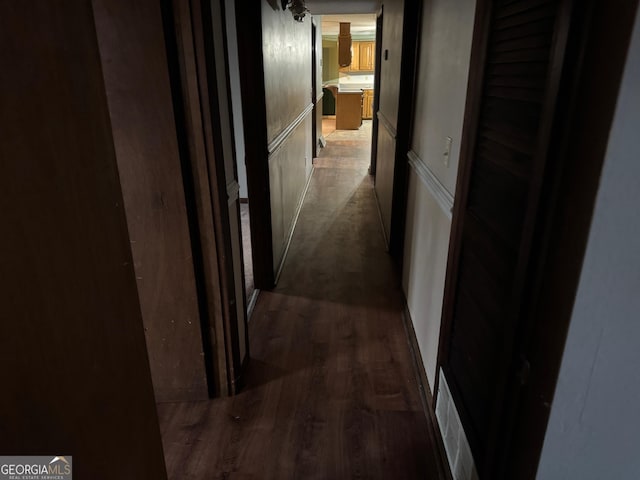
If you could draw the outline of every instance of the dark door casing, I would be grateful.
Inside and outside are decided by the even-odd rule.
[[[507,390],[525,383],[530,366],[527,357],[516,349],[524,328],[522,307],[524,303],[527,277],[532,267],[532,245],[542,199],[541,193],[549,158],[550,140],[559,97],[573,3],[563,0],[547,1],[519,0],[508,2],[478,2],[462,157],[458,180],[448,267],[439,360],[462,420],[481,478],[498,478],[496,461],[507,439],[504,428],[505,410],[509,407]]]

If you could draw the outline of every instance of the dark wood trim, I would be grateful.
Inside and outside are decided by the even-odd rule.
[[[2,418],[1,455],[41,455],[61,449],[75,455],[74,478],[106,479],[116,477],[167,480],[134,263],[120,176],[114,134],[125,123],[112,123],[105,77],[106,69],[98,24],[103,6],[90,2],[34,2],[3,2],[0,11],[0,42],[2,107],[0,111],[0,204],[4,225],[0,239],[2,299],[0,307],[3,394],[0,399]],[[114,9],[133,10],[123,2],[111,2]],[[150,61],[162,58],[162,39],[152,45],[161,54]],[[160,15],[145,18],[159,28]],[[114,45],[123,45],[129,37],[117,36]],[[166,210],[158,193],[158,209]],[[138,13],[147,10],[137,2]],[[150,125],[140,125],[154,135]]]
[[[318,115],[317,106],[318,102],[317,97],[317,63],[316,38],[317,34],[316,17],[311,17],[311,43],[312,59],[311,64],[312,72],[312,89],[311,93],[312,109],[312,147],[311,149],[312,161],[318,154],[317,113]]]
[[[554,114],[558,109],[560,85],[566,73],[567,60],[566,53],[569,31],[572,25],[572,0],[561,0],[558,5],[555,31],[549,64],[549,72],[545,87],[545,98],[542,106],[541,121],[538,130],[537,139],[527,203],[529,207],[525,213],[518,258],[512,286],[510,302],[506,307],[507,324],[512,330],[506,330],[502,333],[514,339],[507,354],[511,359],[511,366],[497,375],[500,393],[495,400],[491,418],[500,420],[493,423],[487,447],[488,457],[480,461],[479,469],[501,478],[500,467],[501,457],[511,451],[507,440],[510,436],[510,424],[514,422],[513,413],[518,393],[522,387],[515,381],[523,365],[530,365],[530,360],[518,349],[518,344],[523,341],[524,333],[521,329],[522,319],[521,307],[525,296],[525,286],[529,279],[531,267],[537,261],[532,253],[534,238],[533,233],[540,219],[540,198],[547,168]],[[531,450],[531,444],[526,447]],[[463,411],[460,416],[467,414]]]
[[[393,188],[389,242],[390,252],[395,261],[398,272],[402,271],[405,230],[408,187],[408,164],[406,155],[409,150],[412,135],[415,106],[417,75],[417,67],[419,60],[419,51],[423,0],[405,0],[403,19],[402,54],[400,77],[400,92],[398,107],[396,145],[394,165]]]
[[[537,212],[546,162],[539,160],[547,157],[552,115],[556,108],[558,89],[563,74],[564,56],[569,24],[567,13],[571,0],[557,2],[558,13],[545,88],[545,97],[537,137],[535,158],[528,195],[528,208],[524,216],[521,241],[518,248],[518,256],[509,302],[505,307],[506,328],[500,333],[502,337],[515,340],[502,346],[510,349],[503,354],[509,361],[509,366],[495,373],[496,390],[493,394],[492,411],[487,413],[492,420],[487,442],[481,446],[472,429],[466,429],[468,439],[473,451],[483,450],[486,454],[481,458],[475,458],[478,471],[493,478],[500,478],[498,460],[506,446],[508,430],[504,427],[506,412],[511,406],[507,401],[509,395],[507,389],[517,374],[519,367],[527,362],[515,349],[519,332],[522,299],[528,268],[532,261],[531,253],[532,235],[537,219]],[[457,185],[447,275],[440,348],[443,353],[438,362],[447,377],[452,375],[447,362],[451,331],[458,280],[458,262],[462,246],[462,233],[464,229],[464,220],[476,143],[475,135],[479,127],[477,116],[469,124],[465,121],[465,128],[470,127],[463,134],[463,148],[458,179],[464,182]],[[472,424],[468,406],[462,399],[461,393],[455,382],[447,382],[463,425],[468,426]],[[482,83],[484,75],[486,42],[490,31],[490,23],[486,23],[483,28],[485,38],[480,40],[483,49],[482,64],[472,64],[470,74],[477,73],[479,78],[469,82],[469,91],[473,90],[475,82]],[[481,90],[477,90],[467,106],[476,115],[480,112],[482,97]],[[490,22],[492,8],[490,4],[482,14],[486,14],[486,21]]]
[[[308,116],[313,113],[315,104],[311,103],[306,106],[304,110],[289,124],[269,143],[267,148],[269,156],[273,155],[286,141],[293,133],[296,129],[306,118]]]
[[[227,111],[225,112],[227,119],[224,123],[228,123],[229,133],[228,144],[232,158],[232,171],[226,171],[226,176],[232,175],[238,191],[236,196],[237,202],[233,213],[237,227],[235,247],[240,251],[240,271],[235,270],[233,259],[233,251],[229,249],[231,260],[234,292],[236,296],[238,277],[241,287],[242,305],[247,305],[246,291],[244,281],[244,252],[242,244],[241,215],[239,197],[239,191],[238,160],[235,141],[236,135],[233,119],[233,104],[230,74],[229,53],[229,34],[227,30],[227,4],[222,1],[213,5],[213,19],[217,18],[218,23],[214,25],[213,30],[219,30],[223,32],[218,40],[222,46],[222,55],[224,63],[224,74],[226,89],[226,103]],[[234,393],[240,389],[240,385],[245,381],[241,378],[246,370],[244,365],[250,360],[250,344],[248,332],[248,317],[246,309],[241,309],[241,318],[237,318],[237,308],[236,311],[236,328],[241,321],[245,330],[244,338],[238,338],[237,351],[240,355],[240,344],[244,343],[245,358],[240,360],[242,363],[240,371],[236,371]],[[234,299],[235,303],[240,300]]]
[[[397,131],[395,127],[393,125],[384,115],[381,111],[377,111],[376,117],[379,121],[380,123],[390,135],[395,141],[397,137]]]
[[[240,339],[235,305],[238,300],[235,296],[234,269],[231,254],[232,250],[226,178],[222,132],[222,116],[226,112],[221,112],[219,96],[226,95],[229,103],[230,90],[219,92],[217,86],[217,62],[224,62],[227,73],[226,58],[216,58],[214,40],[213,14],[210,3],[193,0],[191,4],[191,15],[193,28],[201,112],[207,159],[207,164],[216,235],[221,241],[217,242],[218,274],[221,296],[221,307],[226,360],[227,386],[227,394],[237,394],[237,386],[242,370],[242,360],[240,356]]]
[[[404,303],[402,316],[406,334],[408,340],[418,387],[424,411],[428,421],[433,427],[429,432],[433,442],[437,447],[437,458],[438,478],[444,480],[453,480],[441,432],[435,413],[435,404],[424,365],[413,322],[406,299],[403,294],[403,301]]]
[[[384,6],[381,6],[377,15],[376,26],[376,36],[375,40],[376,44],[374,80],[374,94],[373,107],[372,130],[371,157],[369,171],[370,175],[376,176],[377,158],[377,150],[379,127],[378,117],[380,96],[380,84],[382,57],[382,44],[383,16]]]
[[[225,299],[233,312],[231,316],[232,323],[231,327],[233,342],[231,346],[234,360],[234,375],[231,380],[230,386],[232,394],[238,393],[244,382],[243,376],[246,369],[245,367],[250,358],[250,346],[248,334],[248,321],[245,308],[237,309],[236,305],[246,305],[246,294],[244,284],[244,262],[242,256],[242,240],[241,223],[239,202],[236,202],[232,212],[228,207],[226,213],[231,216],[235,216],[235,224],[237,229],[234,236],[230,228],[224,238],[229,254],[226,259],[228,267],[227,274],[230,287],[229,295]],[[207,13],[205,26],[209,33],[211,40],[210,48],[213,53],[214,48],[219,62],[223,67],[222,74],[216,71],[218,85],[223,77],[224,87],[224,93],[218,92],[221,97],[226,97],[223,103],[225,110],[219,109],[217,126],[220,132],[225,132],[224,141],[220,141],[220,149],[224,151],[225,158],[231,157],[231,170],[225,162],[223,169],[227,182],[235,184],[237,190],[236,201],[239,194],[235,137],[233,121],[232,100],[228,51],[228,40],[225,1],[221,2],[203,2],[206,8],[202,9]],[[240,271],[236,271],[233,256],[234,246],[240,253]],[[243,323],[244,337],[240,338],[240,323]],[[241,357],[242,342],[245,353],[244,359]],[[240,291],[241,298],[237,298],[238,286]],[[225,143],[229,149],[224,150]],[[209,87],[214,88],[210,83]]]
[[[179,0],[173,0],[173,11],[180,66],[184,126],[188,139],[188,155],[198,217],[198,229],[200,236],[199,249],[194,251],[194,255],[199,255],[201,259],[194,258],[195,263],[201,262],[204,288],[201,299],[206,298],[206,310],[201,305],[201,314],[203,341],[211,346],[211,357],[212,381],[209,385],[210,395],[228,396],[227,358],[224,323],[223,304],[218,254],[219,250],[216,238],[217,223],[211,190],[209,171],[209,164],[205,124],[202,111],[198,72],[196,60],[195,33],[190,4]]]
[[[535,478],[557,381],[590,228],[592,215],[632,30],[639,2],[594,0],[573,8],[567,55],[570,60],[562,83],[548,153],[550,157],[548,179],[542,187],[543,199],[535,235],[534,262],[526,284],[527,295],[522,309],[526,318],[522,337],[527,340],[517,346],[536,368],[531,370],[526,387],[514,391],[510,400],[517,406],[509,415],[511,422],[504,427],[512,432],[506,443],[512,446],[501,453],[500,470],[503,478]]]
[[[532,175],[533,181],[529,192],[532,208],[527,214],[523,235],[527,238],[518,261],[513,303],[509,315],[516,330],[505,335],[513,334],[516,340],[510,353],[511,366],[502,379],[505,392],[492,413],[501,422],[494,425],[486,459],[476,459],[484,474],[496,479],[535,478],[561,361],[590,224],[597,187],[637,3],[613,6],[600,0],[582,4],[568,0],[560,2],[547,86],[547,99],[539,135],[537,155],[547,159]],[[450,337],[463,221],[462,212],[467,203],[472,155],[475,147],[489,22],[492,5],[490,0],[478,2],[471,60],[470,76],[447,271],[438,363],[447,376],[448,341]],[[468,424],[467,416],[454,385],[450,385],[463,425]],[[524,382],[514,374],[523,361],[532,366]]]
[[[206,230],[213,228],[210,218],[212,210],[208,178],[206,171],[202,141],[194,130],[202,127],[194,125],[193,115],[199,116],[200,105],[197,98],[190,92],[188,84],[195,80],[195,69],[193,50],[185,51],[186,45],[193,47],[193,39],[189,4],[184,2],[178,3],[174,0],[161,0],[161,7],[175,122],[180,156],[192,249],[195,276],[208,391],[210,397],[226,393],[226,363],[224,355],[218,356],[217,351],[216,338],[210,334],[211,329],[215,329],[216,304],[220,302],[220,297],[213,301],[212,296],[220,295],[217,280],[218,259],[214,259],[217,239]],[[216,275],[211,275],[211,269],[216,270]]]
[[[456,255],[459,249],[463,224],[463,211],[467,202],[473,151],[476,141],[481,95],[483,87],[484,69],[491,16],[492,0],[478,0],[475,15],[466,103],[461,141],[461,148],[455,194],[448,254],[447,266],[437,364],[441,367],[446,375],[445,359],[448,354],[448,340],[451,334],[455,288],[457,284],[458,260]],[[436,402],[439,388],[439,376],[436,376],[434,384],[434,398]]]
[[[239,58],[243,59],[239,66],[240,72],[245,144],[248,189],[252,207],[250,219],[255,288],[264,289],[272,288],[275,283],[271,215],[269,166],[267,160],[269,153],[267,146],[269,142],[266,126],[267,122],[265,83],[262,50],[262,17],[259,10],[253,16],[237,9],[236,14]]]

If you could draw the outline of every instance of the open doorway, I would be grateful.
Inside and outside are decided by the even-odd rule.
[[[240,217],[240,222],[242,238],[243,268],[243,278],[245,290],[245,306],[249,320],[259,292],[255,285],[253,262],[253,253],[251,235],[251,214],[245,157],[244,132],[240,78],[235,6],[234,1],[226,1],[225,16],[227,41],[231,107],[233,116],[234,140],[236,155],[236,165],[239,189]]]
[[[344,161],[354,165],[365,161],[370,168],[372,123],[374,112],[373,108],[376,58],[376,14],[355,14],[353,15],[323,15],[322,20],[322,40],[323,58],[322,79],[323,95],[322,140],[330,150],[322,153],[322,158],[334,158],[341,157]]]

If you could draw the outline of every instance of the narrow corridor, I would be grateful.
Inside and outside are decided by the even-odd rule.
[[[278,286],[272,291],[262,291],[250,322],[251,358],[244,391],[236,397],[199,403],[165,404],[158,406],[168,472],[171,479],[235,478],[240,479],[434,479],[441,478],[431,427],[423,410],[402,318],[402,295],[384,244],[371,178],[368,174],[371,122],[366,122],[358,132],[336,131],[330,135],[315,168]]]

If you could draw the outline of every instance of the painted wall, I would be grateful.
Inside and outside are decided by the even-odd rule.
[[[446,0],[425,1],[422,22],[417,95],[412,147],[419,168],[412,167],[410,176],[403,276],[403,286],[418,338],[429,382],[433,385],[436,373],[436,363],[449,237],[451,226],[451,214],[459,157],[463,122],[475,8],[475,0],[466,0],[454,4]],[[448,167],[444,166],[443,152],[446,137],[451,137],[453,141]]]
[[[640,416],[637,411],[640,400],[640,349],[638,345],[640,330],[639,314],[640,310],[640,254],[638,250],[640,243],[640,162],[640,138],[637,133],[640,115],[640,9],[637,16],[611,132],[580,280],[537,477],[541,480],[576,478],[587,480],[607,478],[624,479],[640,479],[640,459],[637,448],[640,443]]]
[[[451,227],[451,218],[440,205],[415,169],[410,169],[407,208],[407,220],[405,232],[405,252],[402,284],[418,341],[430,386],[434,385],[436,370],[438,348],[449,239]]]
[[[322,44],[323,50],[323,69],[322,78],[323,82],[337,82],[339,76],[338,51],[337,40],[332,40],[323,38]]]
[[[453,202],[459,160],[475,11],[475,0],[461,0],[455,3],[447,0],[425,1],[422,16],[415,117],[411,148],[402,283],[428,380],[432,388],[437,374],[437,359]],[[446,385],[446,380],[441,380],[436,414],[454,480],[467,480],[476,478],[474,464],[456,407]],[[447,136],[453,140],[447,167],[443,155]]]
[[[295,22],[289,10],[283,11],[272,2],[262,1],[262,30],[268,142],[273,244],[275,272],[279,268],[312,167],[312,126],[311,117],[312,93],[311,21]]]
[[[463,122],[475,10],[475,0],[461,0],[457,2],[442,0],[433,0],[424,2],[418,80],[418,85],[412,148],[425,163],[450,194],[454,194],[455,190]],[[447,137],[452,137],[452,143],[448,168],[445,164],[443,154]]]

